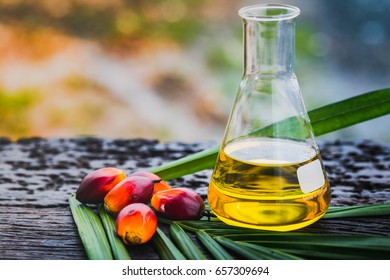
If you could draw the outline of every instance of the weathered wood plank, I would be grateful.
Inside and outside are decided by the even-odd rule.
[[[69,139],[23,139],[15,143],[0,138],[0,259],[85,259],[86,257],[68,206],[69,195],[75,192],[81,179],[91,170],[105,166],[116,166],[124,169],[129,173],[135,170],[149,168],[201,150],[210,147],[212,143],[160,143],[154,140],[132,139],[133,140],[117,139],[79,138]],[[344,141],[320,142],[320,149],[332,188],[332,205],[354,205],[390,202],[390,146],[378,143],[365,141],[350,142]],[[366,218],[322,220],[302,230],[306,232],[353,233],[383,235],[390,236],[390,218]],[[211,174],[211,170],[207,170],[170,181],[174,187],[191,187],[206,198],[208,182]],[[149,244],[130,249],[133,259],[159,259]]]
[[[0,259],[85,259],[86,256],[75,227],[69,209],[63,207],[59,208],[28,208],[17,206],[0,206],[0,227],[1,231],[0,254]]]
[[[12,205],[46,207],[67,206],[69,195],[75,192],[82,178],[92,170],[105,166],[114,166],[124,169],[129,174],[135,170],[144,169],[202,150],[210,145],[204,144],[195,144],[191,145],[180,143],[171,143],[161,144],[156,141],[136,139],[132,140],[107,140],[91,138],[77,138],[75,139],[25,139],[15,143],[0,141],[0,205]],[[198,174],[185,179],[179,179],[175,182],[181,186],[194,187],[200,182],[196,178],[202,178],[202,188],[207,187],[207,176]],[[193,181],[188,179],[193,177]]]
[[[1,231],[0,254],[0,259],[57,259],[61,260],[72,259],[85,259],[86,255],[80,240],[70,212],[68,208],[61,207],[53,208],[25,208],[17,206],[6,207],[2,206],[0,209],[0,227]],[[304,229],[300,232],[316,233],[320,232],[327,233],[358,234],[369,234],[390,236],[390,218],[383,218],[378,218],[362,219],[364,218],[322,220]],[[129,248],[132,259],[159,259],[150,244]]]
[[[0,259],[56,259],[60,260],[73,259],[86,259],[87,257],[80,239],[69,208],[64,207],[48,208],[26,208],[18,206],[12,206],[8,207],[0,206],[0,227],[1,231],[0,252]],[[132,259],[159,259],[150,244],[129,248]]]

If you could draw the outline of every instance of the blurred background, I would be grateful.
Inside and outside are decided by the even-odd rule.
[[[240,7],[268,1],[186,0],[61,0],[0,0],[0,135],[14,139],[31,136],[50,137],[71,137],[83,135],[114,138],[130,138],[145,137],[164,141],[177,140],[191,142],[207,140],[220,142],[242,74],[242,25],[237,12]],[[282,1],[278,2],[299,6],[301,13],[297,20],[296,45],[296,71],[306,105],[308,110],[366,92],[390,86],[390,0],[344,0]],[[390,143],[389,115],[323,136],[326,139],[370,139]]]

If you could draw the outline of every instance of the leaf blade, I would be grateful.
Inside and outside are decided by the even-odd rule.
[[[104,209],[103,205],[98,206],[98,212],[100,217],[102,221],[103,226],[107,235],[109,243],[111,247],[112,252],[114,259],[119,260],[130,260],[131,258],[126,246],[116,233],[116,228],[115,221]]]
[[[155,248],[161,259],[168,260],[183,260],[187,259],[185,257],[180,251],[165,234],[160,228],[157,228],[156,232],[152,238],[152,242]]]
[[[253,243],[239,242],[235,242],[238,244],[250,250],[256,251],[263,254],[271,260],[298,260],[303,259],[294,255],[277,250],[264,247],[264,246],[252,244]]]
[[[318,136],[362,122],[382,116],[386,115],[390,113],[390,88],[386,88],[366,93],[331,104],[311,110],[308,113],[310,119],[314,134]],[[168,180],[176,178],[203,170],[213,168],[219,151],[219,145],[205,150],[151,169],[150,172],[157,174],[163,179]],[[292,119],[287,119],[276,124],[288,127],[287,123]]]
[[[304,251],[311,252],[311,256],[323,257],[323,252],[330,252],[346,258],[361,259],[386,259],[390,254],[390,238],[382,236],[334,234],[315,234],[293,233],[279,233],[275,234],[258,234],[224,235],[222,236],[230,239],[234,241],[239,241],[262,245],[269,247],[269,248],[281,250],[292,253],[300,250]]]
[[[384,204],[368,205],[352,206],[330,207],[326,213],[321,219],[342,218],[360,217],[379,216],[390,216],[390,204]]]
[[[231,250],[237,254],[247,259],[254,260],[260,260],[264,259],[262,255],[255,252],[251,250],[248,250],[239,245],[235,242],[234,241],[227,238],[221,237],[216,237],[217,242],[218,242],[227,248]]]
[[[198,248],[191,240],[182,228],[175,222],[173,222],[170,226],[170,232],[172,237],[181,251],[187,259],[194,260],[204,260],[208,259],[203,255]]]
[[[112,260],[113,258],[108,240],[99,216],[94,213],[89,207],[77,201],[73,194],[69,199],[69,203],[73,218],[77,227],[78,231],[80,237],[84,247],[87,255],[89,259],[94,260]]]
[[[390,88],[385,88],[379,90],[373,91],[321,107],[310,111],[310,118],[314,120],[313,130],[315,135],[321,135],[359,123],[382,116],[390,113]]]
[[[297,260],[302,258],[280,251],[266,247],[249,243],[236,241],[228,238],[219,236],[219,237],[214,238],[219,242],[228,248],[232,250],[238,254],[244,257],[249,259],[264,260]]]
[[[196,235],[198,239],[208,250],[213,256],[215,259],[220,260],[233,260],[234,258],[217,242],[209,235],[204,231],[200,230],[196,232]]]
[[[208,169],[213,167],[217,157],[219,150],[219,145],[214,147],[210,148],[188,156],[179,159],[165,164],[151,169],[150,172],[156,174],[165,180],[169,180],[177,178],[203,170]]]

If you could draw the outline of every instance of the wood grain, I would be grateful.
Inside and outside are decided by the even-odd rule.
[[[125,169],[128,174],[136,170],[145,169],[159,165],[212,146],[211,142],[194,143],[190,144],[177,142],[161,143],[155,140],[143,139],[104,139],[87,137],[85,138],[56,139],[26,138],[13,143],[5,138],[0,138],[0,259],[85,259],[86,255],[78,235],[68,204],[68,197],[75,192],[81,179],[90,171],[105,166],[114,166]],[[334,142],[320,142],[320,149],[332,188],[332,205],[358,205],[380,203],[390,203],[390,147],[384,144],[367,141],[336,141]],[[334,219],[322,220],[300,231],[306,232],[368,234],[390,236],[390,218],[386,217],[374,218]],[[175,187],[190,187],[206,198],[210,169],[195,174],[176,179],[169,182]],[[130,248],[132,259],[158,259],[151,246],[147,244],[136,248]]]

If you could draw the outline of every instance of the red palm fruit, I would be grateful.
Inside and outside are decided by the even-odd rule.
[[[143,203],[147,204],[150,200],[152,196],[153,192],[153,181],[148,178],[140,176],[130,176],[125,179],[119,183],[106,195],[104,199],[104,207],[107,212],[112,215],[116,215],[125,207],[130,204],[135,203]]]
[[[172,188],[167,182],[162,179],[157,175],[146,171],[137,171],[131,174],[132,175],[141,176],[149,178],[154,181],[154,189],[153,194],[160,191],[165,190],[172,189]]]
[[[120,211],[116,219],[116,231],[126,245],[134,245],[141,244],[145,243],[151,239],[155,232],[157,228],[157,218],[154,212],[150,207],[145,204],[141,203],[134,203],[127,206]]]
[[[99,203],[103,202],[104,198],[109,191],[115,187],[118,183],[126,178],[125,171],[114,167],[105,167],[93,171],[84,177],[79,186],[76,192],[76,199],[83,203]]]
[[[203,214],[205,207],[204,201],[202,199],[196,192],[190,189],[186,188],[176,188],[168,190],[161,191],[154,194],[151,200],[152,206],[164,217],[173,220],[197,220],[201,218]]]

